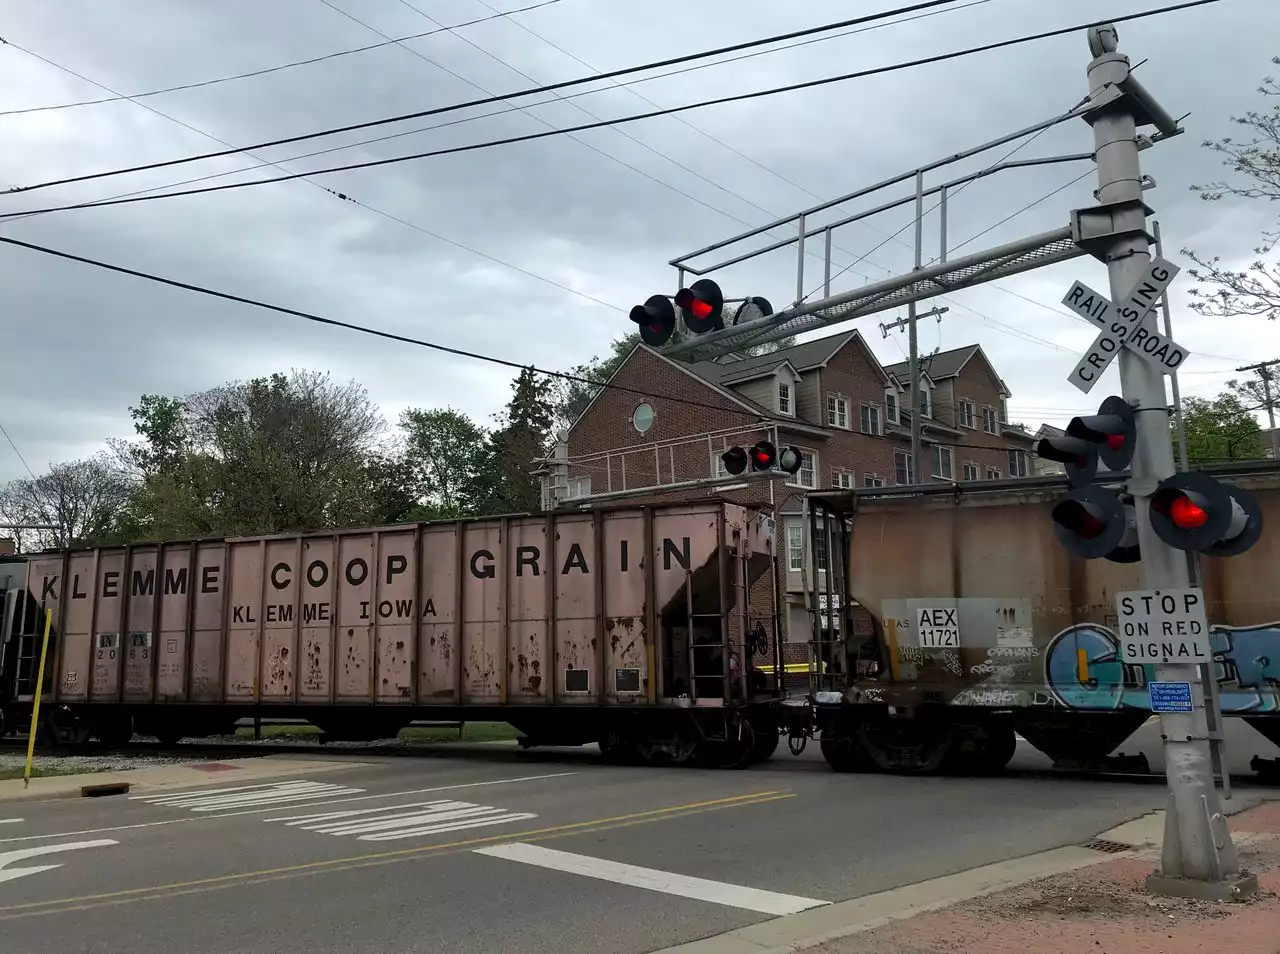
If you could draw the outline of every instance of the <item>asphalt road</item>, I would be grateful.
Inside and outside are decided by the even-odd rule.
[[[378,951],[547,954],[650,951],[776,916],[1090,838],[1109,827],[1164,805],[1163,785],[1019,777],[989,779],[922,779],[832,774],[812,749],[796,760],[783,751],[758,769],[739,772],[606,767],[589,752],[519,752],[496,745],[419,760],[394,759],[293,780],[287,775],[246,788],[219,783],[215,772],[206,788],[144,796],[8,804],[0,808],[0,933],[5,951],[158,954],[329,954]],[[1014,767],[1039,768],[1038,755],[1023,746]],[[1238,790],[1235,807],[1254,802],[1265,790]]]

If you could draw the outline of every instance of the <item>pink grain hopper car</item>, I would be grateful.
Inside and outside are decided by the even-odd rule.
[[[49,552],[0,562],[6,640],[0,646],[0,711],[10,728],[30,723],[45,610],[53,611],[41,709],[57,716],[61,736],[121,745],[135,732],[168,741],[225,732],[246,715],[306,719],[334,739],[386,738],[415,720],[509,722],[532,744],[600,744],[606,755],[739,766],[771,754],[777,744],[781,686],[761,671],[783,672],[777,642],[778,590],[772,520],[741,507],[715,502],[517,516],[297,535],[155,543],[121,548]]]

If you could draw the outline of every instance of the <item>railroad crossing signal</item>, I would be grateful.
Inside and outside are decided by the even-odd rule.
[[[1176,548],[1221,557],[1237,555],[1250,549],[1260,538],[1263,523],[1261,509],[1252,495],[1236,487],[1224,484],[1202,471],[1176,474],[1160,482],[1150,499],[1150,518],[1153,530],[1166,543]]]
[[[722,291],[715,281],[703,278],[678,291],[675,296],[652,295],[641,305],[634,306],[629,313],[629,318],[640,326],[641,339],[650,346],[659,347],[669,342],[677,330],[677,317],[683,318],[684,327],[692,334],[699,335],[723,329],[725,299]],[[734,300],[740,302],[732,317],[732,324],[769,316],[773,313],[772,306],[767,299],[758,296]]]
[[[793,475],[799,471],[802,462],[799,450],[792,446],[785,446],[780,453],[773,443],[767,440],[761,440],[748,449],[737,446],[730,447],[720,456],[727,472],[731,475],[738,476],[745,472],[749,465],[753,472],[771,471],[776,468]]]
[[[1063,437],[1042,439],[1037,446],[1037,456],[1065,464],[1071,492],[1051,510],[1057,538],[1069,552],[1086,559],[1105,558],[1113,562],[1132,563],[1139,559],[1134,505],[1131,498],[1122,498],[1112,490],[1092,485],[1100,460],[1112,471],[1123,471],[1128,467],[1136,447],[1136,422],[1133,408],[1122,397],[1110,396],[1102,402],[1097,415],[1072,418]]]
[[[1069,382],[1084,393],[1090,391],[1122,347],[1126,347],[1164,373],[1174,373],[1188,355],[1187,350],[1164,336],[1140,327],[1180,269],[1175,264],[1155,255],[1143,276],[1118,306],[1088,286],[1076,281],[1061,301],[1079,316],[1100,327],[1102,331],[1069,376]]]
[[[1096,415],[1072,418],[1063,437],[1041,439],[1036,450],[1039,457],[1065,464],[1071,491],[1050,511],[1056,535],[1068,552],[1086,559],[1105,558],[1114,562],[1131,563],[1140,559],[1136,530],[1136,513],[1133,498],[1093,484],[1100,461],[1115,473],[1129,469],[1136,449],[1136,419],[1134,410],[1122,397],[1110,396],[1103,401]],[[1262,512],[1253,496],[1201,472],[1176,474],[1160,482],[1148,499],[1152,529],[1163,542],[1178,549],[1222,557],[1244,553],[1259,540],[1262,528]]]

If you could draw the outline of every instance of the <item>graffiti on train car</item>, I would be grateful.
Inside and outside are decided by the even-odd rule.
[[[1119,636],[1108,627],[1093,622],[1071,626],[1057,633],[1046,646],[1043,658],[1043,689],[1029,684],[1022,673],[997,672],[978,685],[963,689],[951,704],[977,706],[1060,706],[1076,710],[1113,711],[1124,709],[1150,710],[1149,684],[1157,678],[1152,664],[1130,664],[1122,661]],[[1280,713],[1280,621],[1245,627],[1214,625],[1210,628],[1214,673],[1219,689],[1221,711],[1228,714],[1245,715]]]

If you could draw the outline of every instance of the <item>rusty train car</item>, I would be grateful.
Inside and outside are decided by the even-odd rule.
[[[778,650],[778,576],[772,519],[719,500],[675,506],[615,508],[310,534],[189,541],[37,554],[0,563],[5,639],[0,644],[0,715],[12,727],[30,720],[46,609],[53,612],[41,710],[57,714],[62,735],[120,745],[137,733],[167,741],[227,732],[244,716],[304,718],[335,739],[387,738],[415,720],[507,721],[535,744],[598,744],[611,757],[738,766],[770,755],[777,744],[781,689]],[[762,577],[770,580],[774,599],[767,609],[753,611],[747,594]]]
[[[1115,607],[1116,591],[1144,588],[1141,565],[1074,558],[1055,540],[1049,511],[1065,490],[1065,478],[1044,477],[811,494],[810,542],[849,556],[830,576],[827,604],[871,615],[872,637],[841,640],[839,627],[824,629],[815,623],[813,645],[841,676],[824,676],[812,695],[823,754],[837,771],[881,770],[920,773],[1001,768],[1013,756],[1017,733],[1062,766],[1086,770],[1118,766],[1112,753],[1152,715],[1148,687],[1155,677],[1154,666],[1129,664],[1122,659]],[[1260,541],[1243,555],[1195,560],[1208,605],[1213,664],[1199,667],[1206,697],[1215,696],[1225,718],[1241,718],[1271,744],[1280,742],[1280,462],[1262,461],[1205,468],[1208,472],[1253,494],[1262,509],[1264,530]],[[1275,760],[1253,758],[1254,770],[1274,772]],[[1119,484],[1125,474],[1099,482]]]

